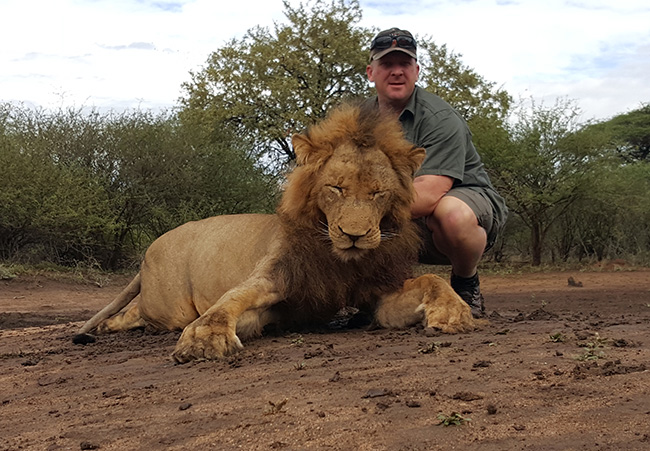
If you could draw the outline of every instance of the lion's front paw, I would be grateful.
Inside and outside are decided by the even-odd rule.
[[[235,353],[244,347],[237,336],[234,332],[230,332],[224,327],[216,327],[212,325],[201,324],[201,317],[199,319],[185,328],[178,342],[172,355],[173,359],[179,363],[185,363],[192,360],[209,359],[217,359]]]
[[[434,275],[425,275],[415,280],[426,288],[422,301],[421,307],[424,311],[427,327],[438,329],[445,333],[454,333],[469,332],[478,328],[481,323],[473,318],[469,305],[459,297],[446,281]]]
[[[456,333],[469,332],[475,330],[478,325],[476,321],[473,317],[469,305],[459,298],[456,299],[450,295],[448,299],[438,299],[432,303],[425,303],[424,307],[426,318],[426,326],[440,330],[444,333]]]

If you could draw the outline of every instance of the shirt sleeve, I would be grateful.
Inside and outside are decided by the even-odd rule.
[[[417,124],[415,144],[426,149],[426,156],[420,168],[414,176],[427,175],[443,175],[455,179],[455,184],[463,181],[466,156],[467,152],[467,130],[462,121],[453,111],[441,111],[436,114],[426,118]]]

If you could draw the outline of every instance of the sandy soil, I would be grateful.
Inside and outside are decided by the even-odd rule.
[[[139,331],[99,337],[96,343],[75,346],[70,339],[85,320],[110,301],[128,280],[116,277],[104,288],[34,278],[0,282],[0,450],[126,449],[363,450],[638,450],[650,448],[650,270],[635,271],[554,273],[482,277],[491,323],[481,331],[460,335],[442,335],[419,329],[400,331],[334,328],[281,334],[250,341],[241,353],[226,360],[175,365],[169,357],[179,334]],[[442,415],[450,426],[440,425]]]

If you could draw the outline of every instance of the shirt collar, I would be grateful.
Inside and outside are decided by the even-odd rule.
[[[413,117],[415,116],[416,98],[419,87],[415,86],[414,90],[407,104],[403,110],[400,114],[400,119],[406,115],[404,114],[410,114],[412,118]]]

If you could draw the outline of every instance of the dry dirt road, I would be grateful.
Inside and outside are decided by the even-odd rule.
[[[110,301],[127,281],[116,277],[104,288],[32,278],[0,282],[0,449],[203,450],[453,450],[650,450],[650,270],[607,272],[565,272],[482,277],[491,323],[479,332],[459,335],[440,335],[421,329],[399,331],[334,328],[281,334],[249,342],[240,354],[223,361],[175,365],[169,357],[179,334],[139,331],[99,337],[94,344],[74,345],[70,340],[82,322]],[[569,286],[569,276],[580,286]],[[450,426],[439,425],[444,418]]]

